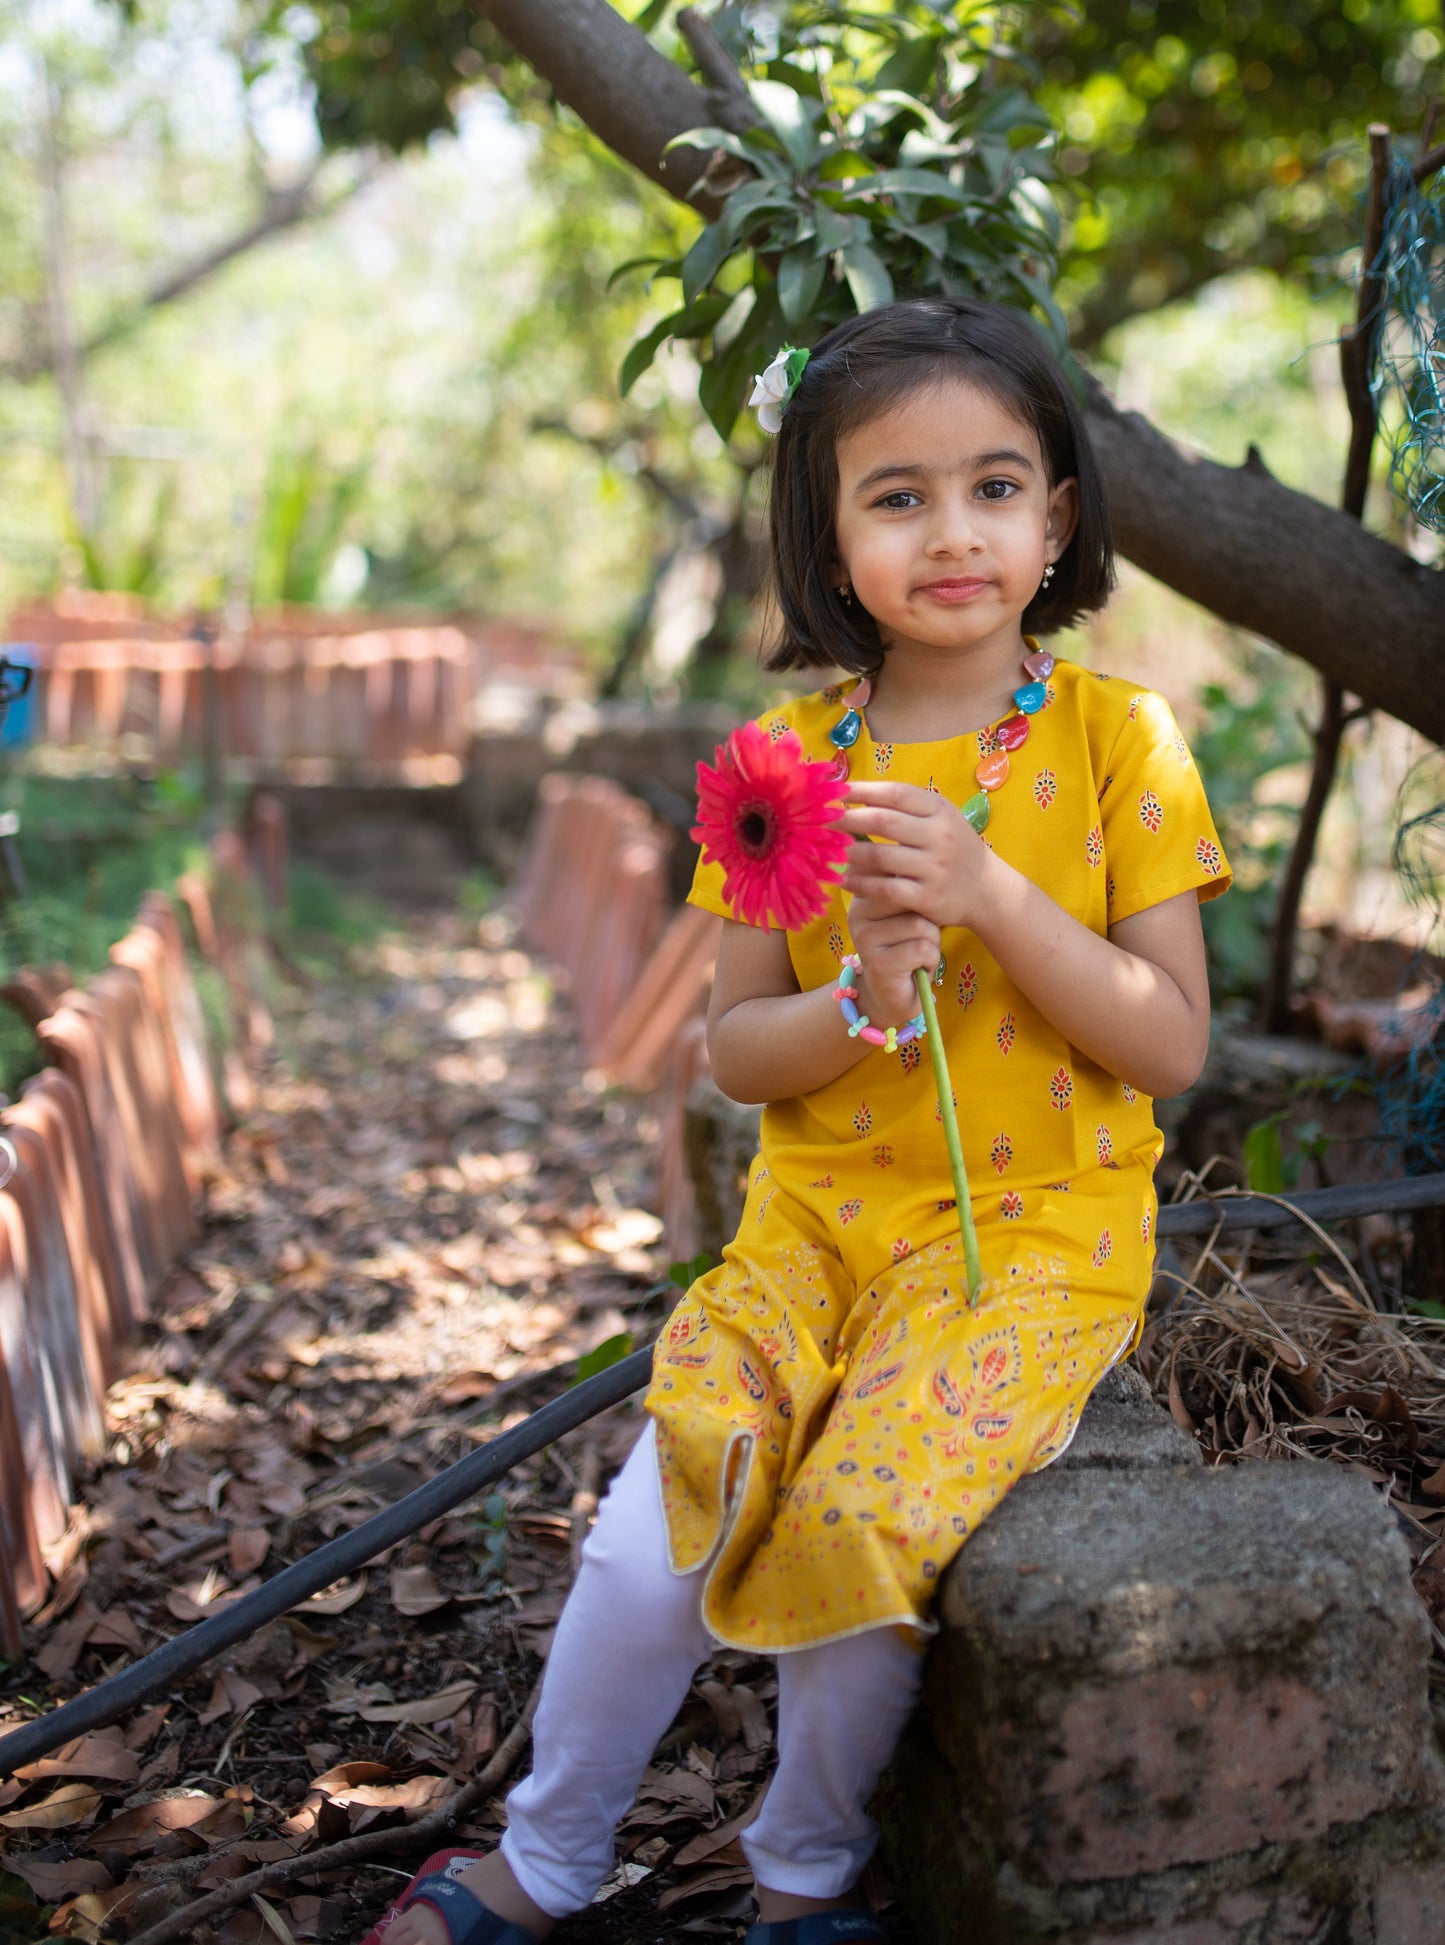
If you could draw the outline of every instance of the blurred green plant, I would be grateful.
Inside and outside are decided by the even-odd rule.
[[[811,342],[844,318],[910,295],[968,292],[1040,312],[1062,351],[1067,329],[1051,295],[1061,228],[1049,185],[1054,176],[1052,125],[1028,91],[1035,74],[1024,51],[1001,40],[1019,9],[989,4],[939,4],[911,0],[887,12],[796,5],[762,22],[739,6],[723,7],[710,23],[739,63],[759,123],[739,134],[718,126],[695,129],[680,141],[731,159],[733,181],[722,208],[681,257],[638,259],[615,274],[643,267],[681,284],[683,302],[632,345],[619,380],[624,396],[668,340],[690,341],[700,350],[700,400],[721,437],[731,434],[749,379],[784,342]]]
[[[1332,1140],[1314,1120],[1298,1120],[1292,1107],[1278,1111],[1250,1127],[1244,1136],[1242,1151],[1247,1187],[1258,1194],[1284,1195],[1296,1187],[1306,1161],[1321,1165]]]
[[[282,443],[274,451],[266,473],[255,529],[251,598],[255,606],[314,604],[320,601],[323,583],[340,547],[347,523],[365,491],[368,470],[362,465],[336,468],[317,440],[300,444]]]
[[[669,1265],[666,1280],[684,1292],[699,1278],[712,1268],[718,1260],[709,1252],[703,1251],[689,1261],[677,1261]]]
[[[382,904],[364,891],[341,883],[305,858],[292,858],[288,868],[288,947],[304,970],[320,976],[334,967],[337,957],[370,944],[394,922]]]
[[[1208,792],[1211,808],[1235,877],[1230,894],[1201,907],[1213,990],[1217,996],[1245,997],[1256,994],[1266,971],[1270,928],[1277,899],[1279,875],[1291,843],[1298,810],[1286,804],[1261,804],[1258,785],[1267,774],[1308,760],[1310,741],[1299,715],[1299,700],[1308,680],[1302,669],[1272,650],[1241,648],[1240,680],[1235,688],[1209,683],[1202,692],[1204,715],[1190,742]]]
[[[49,1932],[49,1921],[56,1907],[40,1903],[26,1881],[12,1873],[0,1871],[0,1937],[19,1945],[21,1941],[43,1939]]]
[[[471,916],[480,916],[496,904],[501,893],[501,887],[497,879],[487,870],[479,868],[468,873],[461,886],[458,901],[462,911]]]
[[[601,1373],[630,1355],[634,1347],[632,1333],[624,1331],[609,1337],[578,1359],[575,1376],[572,1381],[574,1386]]]
[[[500,1580],[506,1567],[508,1503],[502,1493],[492,1493],[483,1503],[473,1525],[481,1556],[481,1564],[488,1579]]]
[[[134,499],[114,476],[108,482],[100,526],[89,535],[72,526],[72,538],[83,562],[86,585],[94,589],[128,593],[152,599],[163,585],[167,564],[167,546],[179,491],[175,472],[167,472],[152,484],[147,503],[138,515],[129,503]]]
[[[170,885],[181,872],[203,863],[198,799],[186,800],[180,780],[170,778],[163,793],[137,777],[61,779],[32,775],[20,767],[0,778],[0,809],[19,810],[21,821],[17,842],[30,892],[5,904],[0,930],[0,980],[23,964],[63,963],[80,979],[109,964],[109,948],[127,930],[146,891]],[[9,1007],[0,1007],[0,1092],[14,1096],[20,1082],[42,1064],[32,1032]]]

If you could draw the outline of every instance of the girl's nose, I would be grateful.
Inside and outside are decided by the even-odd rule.
[[[972,504],[968,499],[945,496],[936,503],[926,542],[926,552],[931,557],[962,557],[982,550],[983,541]]]

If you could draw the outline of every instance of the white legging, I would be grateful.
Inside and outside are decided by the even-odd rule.
[[[650,1425],[603,1502],[554,1639],[533,1730],[534,1769],[510,1795],[502,1852],[523,1890],[547,1913],[559,1918],[586,1906],[614,1867],[614,1827],[633,1802],[640,1778],[713,1644],[700,1616],[702,1572],[675,1575],[669,1564],[654,1439]],[[869,1858],[878,1834],[865,1806],[915,1703],[922,1669],[921,1639],[911,1630],[884,1628],[779,1656],[778,1764],[759,1814],[740,1840],[758,1883],[774,1891],[830,1899],[847,1892]]]

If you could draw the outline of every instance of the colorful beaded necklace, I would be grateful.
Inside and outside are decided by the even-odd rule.
[[[1028,680],[1014,692],[1015,712],[991,731],[993,747],[975,767],[976,792],[961,808],[964,816],[981,836],[989,821],[989,795],[1001,788],[1010,771],[1010,753],[1021,749],[1031,731],[1029,719],[1045,707],[1049,699],[1047,682],[1055,667],[1055,659],[1029,636],[1030,651],[1021,664]],[[849,752],[856,743],[863,727],[863,712],[872,697],[872,679],[864,675],[849,697],[846,712],[829,731],[829,738],[839,752],[834,769],[841,782],[851,775]]]
[[[1013,693],[1016,711],[991,731],[992,746],[975,767],[976,792],[961,806],[962,814],[980,836],[990,819],[990,795],[1001,788],[1010,772],[1010,754],[1020,750],[1030,734],[1030,718],[1040,712],[1049,701],[1048,680],[1055,667],[1055,659],[1026,636],[1030,649],[1021,666],[1028,680]],[[861,962],[855,953],[845,957],[833,996],[839,1002],[850,1037],[860,1037],[891,1052],[921,1037],[925,1029],[921,1012],[900,1027],[875,1028],[858,1009],[855,994]],[[828,734],[838,753],[834,769],[841,782],[851,775],[850,753],[863,729],[863,714],[872,696],[872,678],[864,676],[850,695],[846,711]],[[943,966],[941,961],[934,983],[942,978]]]

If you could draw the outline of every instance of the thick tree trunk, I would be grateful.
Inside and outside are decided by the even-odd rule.
[[[716,213],[710,199],[689,196],[710,159],[707,152],[685,147],[663,153],[675,137],[703,124],[737,129],[753,117],[741,114],[736,94],[701,89],[678,66],[661,54],[604,0],[475,0],[476,6],[538,74],[611,150],[652,180],[706,214]]]
[[[1437,742],[1445,741],[1445,578],[1364,531],[1348,515],[1281,485],[1254,455],[1237,469],[1186,452],[1134,413],[1120,413],[1100,386],[1093,387],[1088,416],[1111,496],[1116,544],[1128,559],[1223,619],[1273,640],[1376,708],[1386,710]],[[699,88],[604,0],[473,0],[557,93],[615,152],[685,200],[705,159],[690,149],[662,158],[669,140],[704,121],[734,123],[739,104]]]
[[[1386,710],[1437,742],[1445,741],[1445,577],[1364,530],[1351,516],[1279,483],[1254,455],[1238,468],[1225,467],[1185,451],[1135,414],[1120,412],[1097,385],[1092,390],[1087,422],[1108,481],[1116,544],[1131,561],[1223,619],[1276,642],[1370,705]]]

